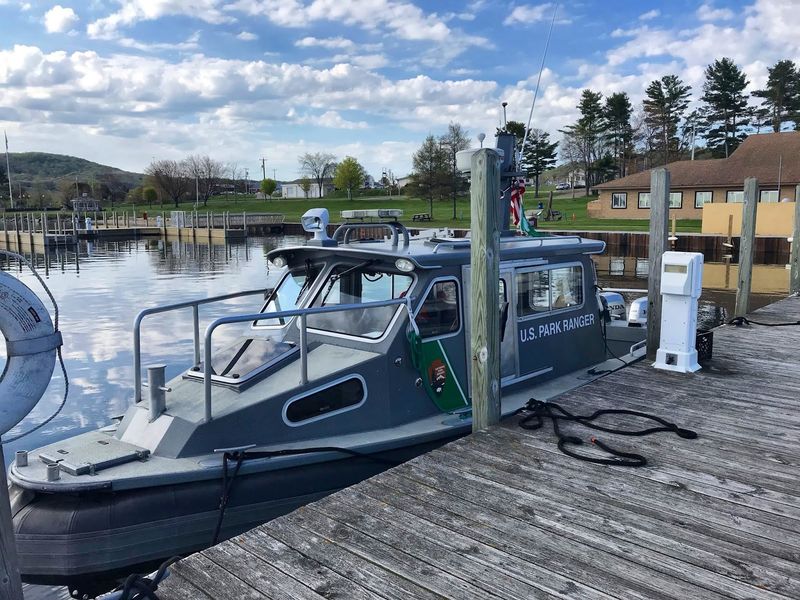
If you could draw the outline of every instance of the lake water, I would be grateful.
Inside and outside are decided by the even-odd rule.
[[[30,449],[109,424],[112,417],[123,414],[132,401],[133,361],[132,326],[136,314],[144,307],[265,287],[270,274],[266,254],[275,247],[302,242],[303,238],[291,236],[250,237],[246,242],[230,245],[208,245],[155,239],[92,243],[82,242],[77,250],[55,250],[32,257],[60,306],[60,326],[64,339],[63,353],[70,381],[70,395],[61,413],[43,428],[18,441],[4,445],[7,463],[18,449]],[[168,363],[167,379],[190,367],[193,361],[191,309],[148,317],[142,331],[142,364]],[[735,300],[736,264],[707,263],[703,282],[706,287],[700,306],[700,324],[706,328],[727,320]],[[634,257],[601,257],[596,261],[601,286],[624,288],[646,288],[646,261]],[[786,294],[789,276],[783,265],[757,265],[754,271],[753,307],[764,305]],[[15,435],[42,421],[57,408],[63,396],[63,380],[57,368],[50,387],[33,412],[7,435]],[[253,312],[260,308],[261,296],[251,296],[201,308],[201,333],[210,321],[233,310]],[[43,291],[27,268],[0,257],[0,268],[13,272],[44,299]],[[240,330],[225,327],[215,333],[215,345],[236,338]],[[0,371],[4,365],[5,347],[0,343]],[[49,596],[41,591],[35,597]]]

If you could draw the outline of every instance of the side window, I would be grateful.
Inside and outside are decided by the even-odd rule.
[[[519,317],[523,317],[555,310],[581,305],[583,301],[582,269],[577,265],[546,270],[521,273],[516,274],[517,292],[517,313]]]
[[[519,317],[546,312],[550,310],[549,282],[549,271],[545,270],[517,274],[516,278],[517,282],[517,313]]]
[[[286,408],[286,419],[291,423],[301,423],[319,417],[328,413],[336,412],[359,404],[364,400],[366,395],[363,383],[360,378],[352,378],[320,390],[302,398],[292,401]]]
[[[551,305],[553,309],[556,309],[580,305],[583,301],[583,291],[581,277],[581,268],[577,266],[571,266],[569,267],[554,269],[550,271],[551,295]]]
[[[426,338],[439,336],[458,331],[460,327],[460,318],[458,286],[456,282],[451,280],[437,282],[432,286],[421,307],[415,319],[419,328],[421,337]]]

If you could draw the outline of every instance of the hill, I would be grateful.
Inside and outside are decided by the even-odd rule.
[[[9,153],[10,168],[12,180],[15,185],[20,184],[23,188],[36,186],[51,190],[56,189],[58,180],[67,177],[73,181],[76,177],[81,182],[113,183],[127,189],[142,184],[143,174],[129,172],[109,166],[103,165],[81,158],[72,156],[39,152]],[[5,160],[0,166],[0,181],[5,182]]]

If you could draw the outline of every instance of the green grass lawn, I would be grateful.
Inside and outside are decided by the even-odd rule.
[[[218,196],[210,199],[207,207],[200,206],[198,210],[218,212],[272,212],[284,214],[287,222],[299,222],[301,215],[310,208],[323,207],[328,208],[333,223],[340,221],[340,212],[344,210],[379,208],[398,208],[404,211],[403,222],[413,225],[412,218],[414,214],[429,212],[429,200],[419,198],[378,196],[348,200],[344,198],[256,200],[253,196],[235,196]],[[539,229],[597,230],[648,231],[648,220],[616,219],[592,219],[587,216],[587,204],[593,197],[579,197],[572,199],[568,195],[554,198],[553,209],[562,212],[563,220],[539,223]],[[470,209],[468,197],[457,198],[455,210],[457,219],[453,219],[453,200],[433,201],[433,221],[419,224],[424,227],[433,226],[459,228],[468,228],[470,224]],[[173,205],[166,203],[162,206],[156,205],[150,206],[140,204],[135,207],[138,214],[145,210],[152,215],[177,209]],[[678,220],[677,230],[683,232],[700,232],[701,220]],[[540,201],[546,203],[546,194],[541,194],[537,201],[531,191],[525,194],[525,210],[535,209]],[[193,201],[180,204],[177,210],[193,210]],[[116,211],[132,210],[132,205],[116,205]]]

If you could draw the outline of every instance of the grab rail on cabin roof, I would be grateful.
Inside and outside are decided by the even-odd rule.
[[[339,237],[343,235],[342,243],[348,243],[352,232],[357,229],[377,227],[388,229],[392,234],[392,245],[397,246],[399,242],[399,234],[402,233],[404,246],[408,246],[410,242],[410,236],[408,230],[402,223],[396,222],[382,222],[370,223],[362,222],[360,223],[345,223],[339,226],[333,234],[332,239],[338,241]]]

